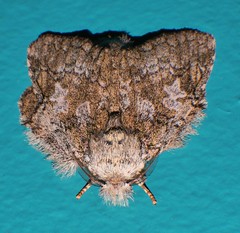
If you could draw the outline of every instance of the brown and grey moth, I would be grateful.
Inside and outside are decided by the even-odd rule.
[[[157,200],[146,185],[147,174],[158,156],[165,151],[182,146],[185,136],[194,133],[193,125],[199,122],[204,115],[203,111],[206,106],[205,94],[206,84],[213,66],[215,54],[215,41],[212,35],[195,30],[182,29],[180,30],[161,30],[138,37],[134,37],[124,32],[109,31],[97,34],[93,34],[87,30],[69,33],[61,33],[47,32],[40,35],[38,39],[29,46],[27,62],[32,83],[24,92],[19,102],[21,114],[21,123],[28,128],[27,135],[31,144],[44,153],[60,174],[72,176],[78,168],[87,180],[86,184],[77,195],[77,199],[81,197],[92,184],[100,187],[100,196],[107,202],[114,205],[127,206],[133,194],[132,185],[139,185],[147,194],[155,205]]]

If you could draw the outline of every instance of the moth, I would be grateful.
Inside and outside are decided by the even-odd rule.
[[[183,146],[186,135],[195,133],[194,127],[204,116],[203,111],[206,107],[205,91],[207,82],[212,69],[215,56],[215,40],[212,35],[192,29],[181,29],[179,30],[161,30],[140,36],[131,36],[125,32],[119,31],[110,31],[94,34],[87,30],[68,33],[44,32],[28,47],[27,63],[32,84],[22,95],[19,101],[19,106],[21,114],[20,122],[28,128],[27,134],[30,143],[45,154],[47,158],[53,162],[53,166],[60,174],[71,176],[78,170],[88,182],[75,197],[79,198],[93,185],[100,186],[100,196],[108,203],[113,205],[128,206],[129,199],[133,199],[133,185],[139,185],[151,199],[153,204],[158,203],[146,184],[147,175],[159,155],[165,151]]]

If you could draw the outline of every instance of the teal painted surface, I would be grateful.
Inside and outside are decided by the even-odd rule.
[[[1,158],[0,169],[0,233],[6,233],[91,232],[102,233],[114,232],[188,233],[240,233],[240,145],[239,141],[240,135],[240,52],[240,1],[219,1],[215,0],[189,1],[180,0],[174,1],[131,1],[123,0],[119,1],[105,0],[80,1],[52,0],[31,1],[27,0],[6,1],[0,0],[0,6],[0,154]],[[26,48],[41,33],[48,30],[64,32],[85,29],[89,29],[93,32],[101,32],[107,30],[125,30],[134,35],[139,35],[162,28],[181,28],[183,27],[197,28],[213,34],[217,42],[217,59],[207,89],[208,109],[206,110],[207,116],[198,129],[199,136],[193,136],[184,148],[162,154],[154,171],[148,180],[148,184],[158,200],[158,205],[154,207],[140,188],[135,188],[135,201],[130,203],[130,208],[115,208],[104,205],[99,197],[97,188],[92,188],[78,201],[74,196],[85,183],[78,174],[70,179],[61,179],[55,175],[49,162],[44,160],[40,153],[28,146],[23,133],[24,129],[19,123],[19,114],[17,103],[19,96],[30,83],[26,66]]]

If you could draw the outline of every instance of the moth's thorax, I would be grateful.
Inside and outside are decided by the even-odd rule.
[[[92,136],[90,140],[89,147],[90,148],[89,163],[88,169],[94,177],[105,182],[109,182],[114,185],[116,185],[122,182],[128,182],[136,178],[144,170],[145,163],[142,157],[141,149],[141,145],[138,137],[134,134],[127,134],[124,130],[120,129],[112,129],[107,132],[96,136]]]

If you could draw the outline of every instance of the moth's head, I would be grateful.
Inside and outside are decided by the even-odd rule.
[[[132,133],[128,133],[124,130],[120,128],[112,128],[106,132],[91,137],[89,144],[89,160],[87,167],[91,184],[97,184],[100,188],[100,195],[104,200],[105,202],[113,205],[128,206],[129,199],[133,199],[132,195],[133,195],[132,185],[138,184],[143,188],[146,177],[145,175],[148,164],[144,154],[142,153],[141,144],[137,136]]]

